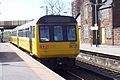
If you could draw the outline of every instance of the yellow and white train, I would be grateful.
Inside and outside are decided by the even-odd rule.
[[[75,59],[75,58],[79,53],[79,35],[78,28],[76,20],[72,17],[68,16],[52,15],[47,15],[40,18],[29,22],[23,25],[19,26],[14,29],[13,29],[11,38],[11,42],[20,47],[26,50],[31,53],[35,56],[41,60],[45,60],[46,62],[50,61],[50,60],[59,62],[63,62],[67,60],[68,62],[71,59]]]

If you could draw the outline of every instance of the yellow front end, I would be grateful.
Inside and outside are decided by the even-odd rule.
[[[36,27],[36,33],[35,32],[36,36],[36,45],[37,51],[35,55],[40,58],[62,58],[66,57],[71,58],[75,58],[79,53],[80,52],[79,47],[79,35],[78,28],[76,25],[76,41],[70,41],[66,42],[68,41],[65,41],[61,42],[63,41],[59,42],[40,42],[39,39],[40,39],[38,35],[37,34],[39,34],[38,27]]]
[[[79,52],[79,46],[78,42],[55,42],[53,43],[40,43],[39,46],[38,56],[41,58],[48,58],[53,57],[51,58],[60,57],[68,57],[73,58],[77,56]]]

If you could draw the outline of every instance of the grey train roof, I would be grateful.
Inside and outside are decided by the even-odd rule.
[[[59,22],[64,23],[77,23],[75,19],[74,18],[70,16],[66,16],[54,15],[47,15],[42,17],[36,22],[40,24],[52,23],[56,22],[54,23],[61,23]]]

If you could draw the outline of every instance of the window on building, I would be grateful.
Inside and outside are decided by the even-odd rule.
[[[106,37],[107,39],[111,39],[112,37],[112,29],[109,27],[107,27],[106,30]]]
[[[86,25],[83,25],[84,29],[84,38],[88,38],[89,35],[88,24],[84,24]]]
[[[105,9],[103,10],[102,11],[102,15],[103,19],[108,19],[109,17],[109,9]]]
[[[98,15],[98,19],[101,20],[101,13],[99,11]]]
[[[86,6],[84,9],[84,19],[88,19],[88,8]]]

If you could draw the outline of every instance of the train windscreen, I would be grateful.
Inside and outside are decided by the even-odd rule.
[[[40,42],[70,42],[78,40],[77,39],[76,30],[76,26],[71,25],[65,26],[57,25],[53,26],[49,25],[51,26],[46,25],[48,26],[40,26],[39,28],[40,32],[39,30],[40,34],[39,32],[40,36]]]

